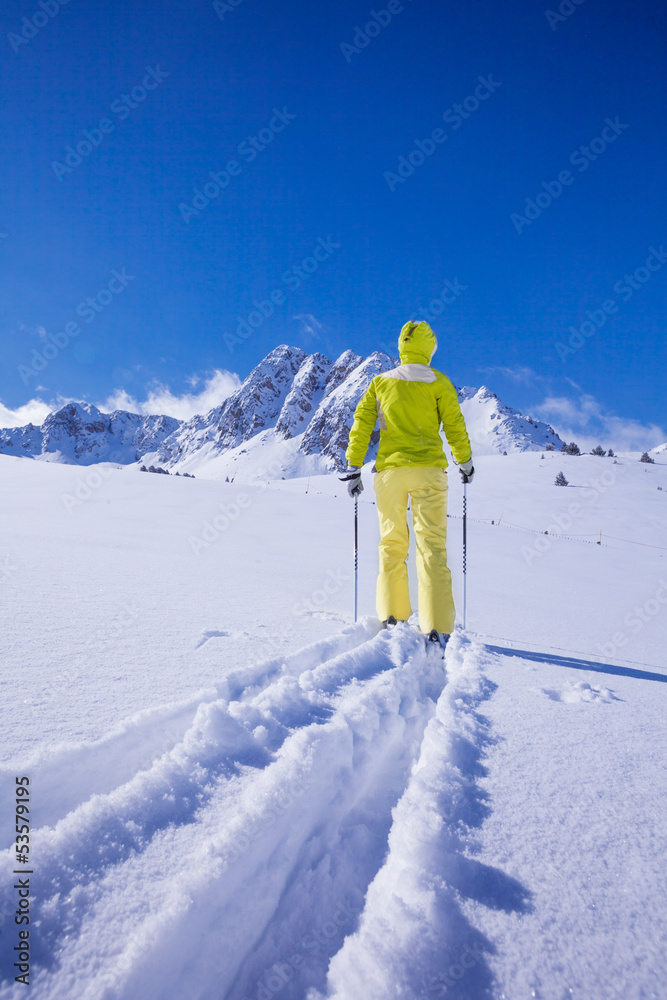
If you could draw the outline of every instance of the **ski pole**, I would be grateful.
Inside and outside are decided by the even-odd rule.
[[[354,622],[357,623],[358,591],[358,498],[355,494],[354,525]]]
[[[464,481],[463,490],[463,628],[466,629],[467,599],[467,485]]]

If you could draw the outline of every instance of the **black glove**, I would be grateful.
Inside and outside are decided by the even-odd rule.
[[[350,497],[353,498],[357,497],[364,489],[361,477],[361,468],[348,465],[345,474],[339,478],[341,482],[347,483],[347,490]]]
[[[461,475],[463,483],[466,484],[472,482],[475,470],[471,458],[468,462],[464,463],[459,466],[459,471]]]

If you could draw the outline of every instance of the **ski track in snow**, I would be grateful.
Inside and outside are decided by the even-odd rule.
[[[100,742],[63,747],[30,765],[31,785],[39,790],[39,827],[32,830],[34,912],[31,987],[38,1000],[87,1000],[172,999],[175,983],[187,983],[188,1000],[240,1000],[345,998],[490,997],[491,975],[485,958],[494,948],[464,917],[459,898],[483,899],[485,905],[523,913],[530,905],[525,890],[516,882],[468,857],[489,806],[479,786],[484,748],[491,739],[478,707],[494,687],[483,675],[485,648],[456,634],[448,644],[446,661],[408,626],[384,631],[373,618],[304,649],[229,673],[206,698],[141,713]],[[23,996],[8,965],[2,969],[1,1000]],[[3,887],[12,885],[13,852],[0,855]],[[3,774],[4,792],[14,778],[14,770]],[[11,913],[9,889],[0,912]]]
[[[285,657],[278,656],[229,673],[205,699],[198,697],[185,703],[145,710],[125,722],[101,741],[63,745],[45,757],[38,755],[20,764],[24,771],[30,774],[32,783],[40,788],[40,825],[51,826],[93,795],[107,793],[130,780],[183,740],[202,704],[223,699],[230,701],[240,700],[246,692],[255,693],[261,686],[269,684],[277,672],[293,673],[317,664],[322,657],[332,658],[351,649],[377,631],[376,625],[361,624]],[[0,801],[9,801],[13,798],[16,766],[7,766],[0,769]],[[13,819],[3,814],[0,818],[0,845],[13,840]],[[204,634],[210,637],[222,634],[212,630]]]

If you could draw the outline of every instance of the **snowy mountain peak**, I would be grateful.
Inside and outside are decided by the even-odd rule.
[[[101,411],[92,404],[76,401],[72,401],[47,416],[42,427],[43,437],[47,451],[56,450],[49,446],[58,442],[65,441],[104,431],[104,420]]]
[[[154,450],[164,438],[172,434],[180,424],[180,420],[162,415],[140,415],[121,410],[106,415],[91,403],[71,401],[48,415],[40,428],[30,424],[23,427],[0,430],[0,453],[85,465],[103,461],[110,461],[125,464],[136,462],[145,452]]]
[[[556,450],[562,446],[563,442],[551,426],[543,422],[524,415],[504,404],[495,393],[485,385],[476,390],[468,387],[458,391],[459,398],[471,441],[474,454],[484,454],[511,453],[542,449],[551,444]]]
[[[295,378],[308,357],[303,350],[285,345],[278,345],[250,373],[238,389],[221,404],[202,416],[197,415],[178,427],[174,433],[162,441],[155,454],[149,457],[164,466],[171,467],[205,448],[207,453],[221,453],[237,447],[268,427],[274,427],[293,385]],[[284,429],[291,426],[286,412],[283,422]],[[295,414],[299,407],[294,400]]]
[[[481,399],[498,399],[497,393],[495,393],[485,385],[481,385],[475,394]]]
[[[140,461],[209,476],[263,474],[272,461],[286,476],[337,470],[345,466],[345,451],[356,405],[373,377],[398,365],[398,359],[377,351],[364,359],[349,349],[333,361],[320,352],[312,353],[282,343],[258,363],[235,392],[207,413],[184,422],[162,415],[143,416],[119,410],[107,415],[90,403],[71,401],[49,415],[40,429],[30,425],[0,432],[0,452],[81,464],[109,460],[127,464]],[[491,389],[467,387],[457,390],[475,454],[500,454],[562,446],[553,428],[507,407]],[[371,439],[368,461],[375,457],[379,436],[376,429]]]
[[[82,423],[86,423],[92,420],[96,420],[102,418],[102,413],[97,407],[90,403],[82,401],[71,401],[47,416],[46,421],[56,422],[68,420],[78,420]]]

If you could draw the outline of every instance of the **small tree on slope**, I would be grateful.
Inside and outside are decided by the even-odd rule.
[[[557,476],[555,480],[555,485],[560,486],[568,486],[569,484],[568,480],[567,480],[562,471],[560,471]]]

